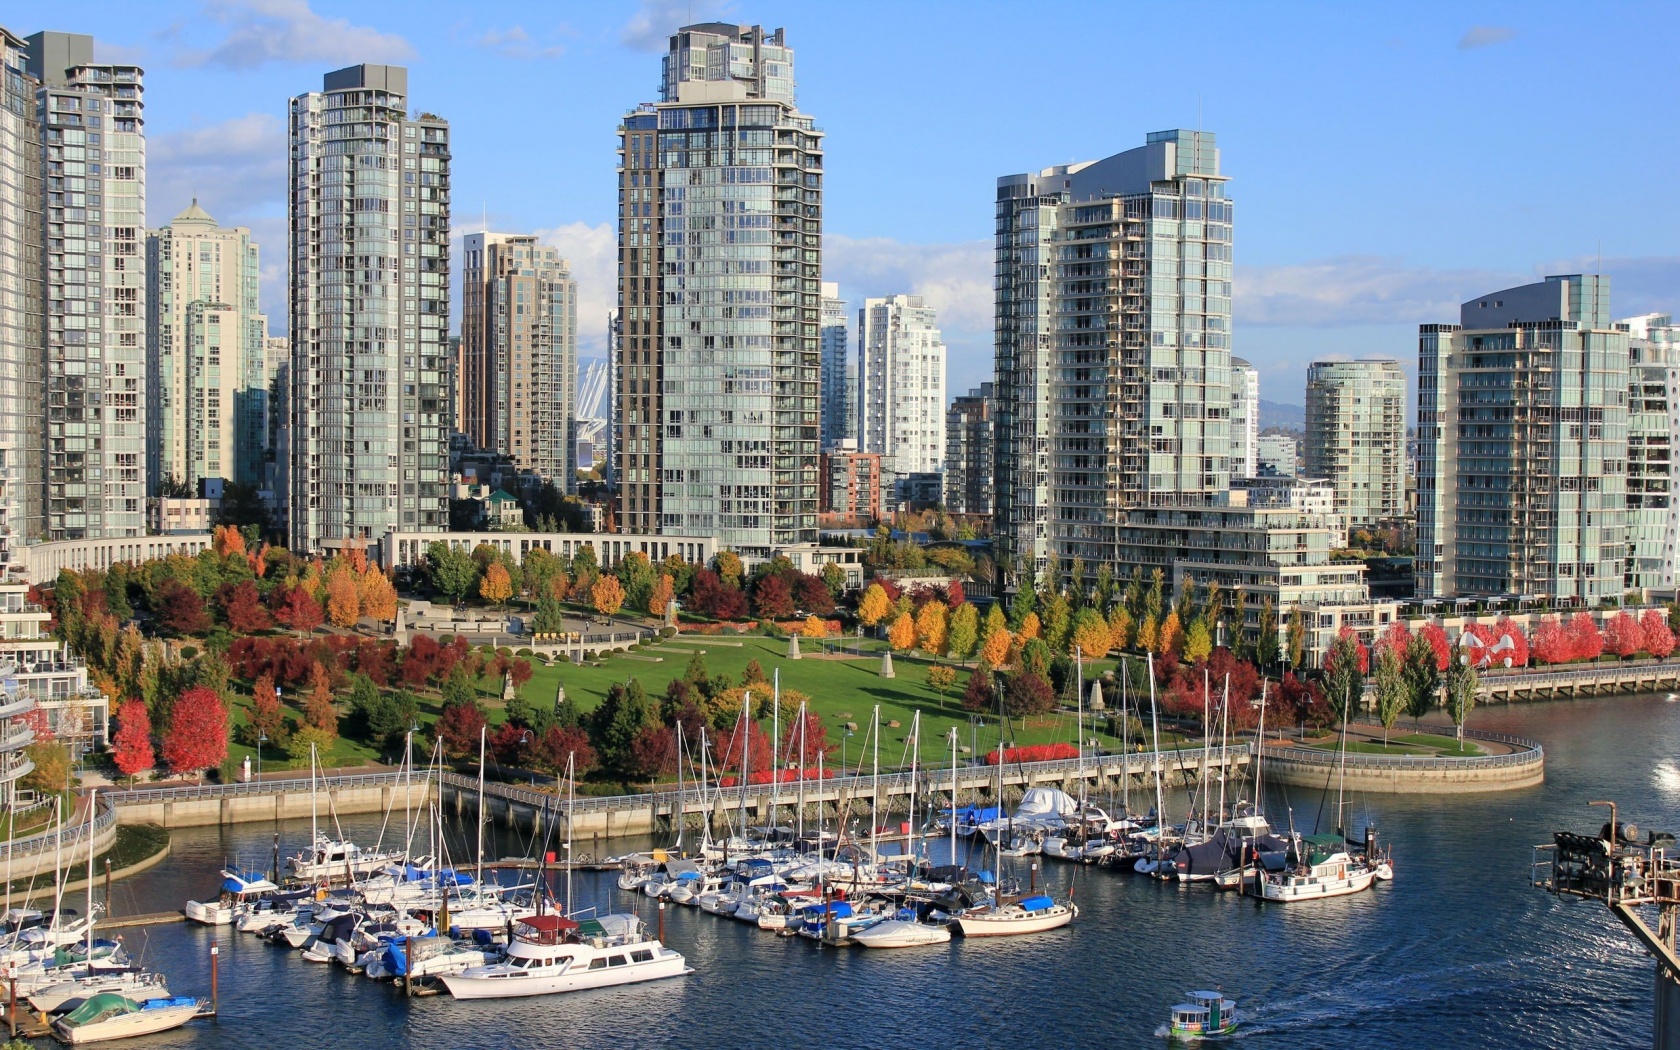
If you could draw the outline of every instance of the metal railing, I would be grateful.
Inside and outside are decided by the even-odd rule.
[[[1680,678],[1680,663],[1665,661],[1630,661],[1625,663],[1605,664],[1551,671],[1530,670],[1526,671],[1485,669],[1481,672],[1483,684],[1536,682],[1542,684],[1556,682],[1610,678],[1669,677]]]
[[[315,788],[330,790],[344,788],[398,785],[409,779],[418,784],[426,780],[423,773],[408,774],[399,770],[376,773],[337,775],[312,779],[307,777],[278,780],[270,779],[218,784],[186,785],[113,790],[100,796],[118,806],[154,802],[171,802],[259,795],[306,793]]]
[[[1541,763],[1544,757],[1543,747],[1539,742],[1511,735],[1465,728],[1464,737],[1504,744],[1515,749],[1509,754],[1454,757],[1422,755],[1379,755],[1349,751],[1346,756],[1346,766],[1360,772],[1375,770],[1452,770],[1506,768]],[[1332,766],[1342,764],[1340,751],[1281,746],[1267,746],[1266,757],[1318,766]],[[1455,727],[1425,725],[1417,727],[1416,731],[1449,736],[1457,731]],[[1351,724],[1367,728],[1381,728],[1380,724],[1360,721]]]
[[[14,856],[33,856],[56,848],[70,851],[79,844],[85,843],[89,833],[89,825],[85,820],[70,825],[0,844],[0,861]],[[117,808],[102,795],[98,800],[99,812],[95,815],[91,833],[96,837],[112,826],[117,820]]]

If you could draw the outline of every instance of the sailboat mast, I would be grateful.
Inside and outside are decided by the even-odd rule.
[[[94,821],[97,808],[97,789],[91,789],[89,795],[89,807],[87,831],[88,837],[88,852],[86,878],[86,892],[87,896],[86,911],[87,930],[86,935],[86,956],[90,967],[93,961],[94,921],[93,903],[94,893]]]
[[[958,731],[954,726],[950,731],[952,762],[951,768],[950,825],[950,853],[949,864],[956,864],[957,850],[958,766]]]
[[[773,669],[772,736],[771,787],[770,825],[772,841],[774,840],[779,804],[779,748],[780,740],[779,717],[779,667]]]
[[[479,758],[478,799],[476,838],[476,884],[481,887],[483,883],[483,871],[484,849],[483,832],[485,821],[485,765],[487,726],[481,726],[481,742]]]
[[[1127,681],[1129,677],[1128,665],[1122,656],[1120,669],[1121,712],[1122,731],[1121,735],[1122,757],[1122,784],[1123,790],[1122,811],[1130,818],[1129,796],[1130,792],[1129,764],[1130,746],[1127,689]]]
[[[911,771],[909,791],[908,821],[911,835],[916,835],[915,810],[919,756],[919,730],[920,710],[913,714],[911,733]],[[914,853],[908,834],[905,845],[905,853]]]
[[[1084,773],[1083,697],[1084,699],[1082,649],[1076,645],[1075,651],[1076,667],[1076,703],[1077,765],[1080,795],[1080,807],[1082,818],[1086,800],[1086,784]]]
[[[805,802],[804,787],[806,776],[807,729],[808,725],[805,701],[801,701],[799,709],[799,748],[797,800],[796,831],[796,841],[802,841],[804,833],[803,816]]]
[[[568,783],[568,806],[565,851],[567,865],[566,878],[566,913],[568,917],[575,909],[573,902],[573,872],[572,841],[575,818],[575,751],[570,751],[568,755],[567,773]]]
[[[1158,712],[1153,665],[1153,654],[1146,656],[1151,705],[1151,718],[1154,741],[1154,770],[1155,778],[1157,827],[1156,846],[1157,862],[1162,857],[1164,846],[1164,832],[1167,825],[1162,786],[1161,769],[1161,757]]]
[[[686,823],[684,809],[685,798],[683,793],[682,770],[685,753],[683,741],[683,726],[679,717],[676,724],[676,744],[677,790],[676,819],[677,831],[675,843],[675,849],[680,853]]]
[[[1216,818],[1216,823],[1225,821],[1226,817],[1227,746],[1229,722],[1229,672],[1225,677],[1222,706],[1220,764],[1220,785],[1219,808]]]
[[[870,844],[872,860],[878,860],[879,855],[877,838],[879,826],[878,811],[880,792],[879,775],[880,707],[877,703],[873,710],[873,723],[872,730],[873,740],[871,817]]]

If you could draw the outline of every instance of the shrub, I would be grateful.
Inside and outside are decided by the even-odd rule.
[[[221,784],[231,784],[237,782],[243,763],[230,755],[223,759],[218,769],[218,779]]]
[[[660,637],[665,638],[673,637],[678,633],[676,628],[671,626],[661,627],[659,633]]]
[[[572,664],[572,659],[569,653],[565,652],[561,652],[557,658],[557,662],[564,664]]]
[[[593,663],[597,658],[597,654],[595,650],[584,650],[582,656],[583,662]]]
[[[194,659],[199,655],[199,650],[196,646],[189,645],[182,647],[181,654],[183,659],[189,661]]]
[[[517,650],[515,654],[516,656],[529,658],[535,655],[532,649],[525,647]]]

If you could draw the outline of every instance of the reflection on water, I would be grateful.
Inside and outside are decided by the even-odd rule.
[[[404,1047],[881,1046],[1150,1045],[1171,1004],[1193,987],[1221,986],[1246,1015],[1243,1046],[1301,1048],[1350,1046],[1575,1047],[1582,1031],[1614,1032],[1614,1045],[1649,1044],[1651,963],[1600,907],[1554,899],[1527,886],[1530,847],[1560,827],[1591,829],[1602,819],[1586,801],[1612,797],[1641,826],[1680,828],[1680,709],[1654,697],[1477,709],[1474,726],[1540,738],[1549,753],[1546,785],[1510,794],[1437,798],[1378,796],[1354,798],[1354,824],[1376,821],[1396,852],[1397,880],[1365,895],[1286,907],[1045,860],[1039,880],[1076,896],[1082,914],[1072,928],[1038,937],[963,942],[897,953],[825,948],[679,907],[667,911],[667,938],[699,971],[684,980],[545,999],[457,1003],[445,997],[405,1000],[389,988],[237,934],[173,924],[128,932],[128,943],[167,973],[179,993],[208,991],[208,946],[221,943],[222,1018],[135,1045],[280,1049],[341,1043],[365,1050]],[[116,887],[118,910],[159,912],[212,889],[224,858],[266,869],[272,857],[272,826],[245,825],[178,831],[169,861]],[[608,875],[577,876],[578,906],[655,914],[647,898],[619,892]],[[1274,823],[1330,823],[1317,791],[1273,792],[1266,802]],[[470,867],[471,819],[450,824],[453,859]],[[303,848],[310,830],[306,820],[281,826],[283,854]],[[344,824],[357,842],[374,842],[382,821],[362,817]],[[527,852],[529,839],[498,832],[490,853]]]

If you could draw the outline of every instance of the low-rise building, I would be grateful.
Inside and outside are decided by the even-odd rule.
[[[221,501],[212,499],[159,497],[148,499],[148,529],[153,534],[166,535],[207,532],[211,530]]]
[[[29,584],[21,582],[0,583],[0,723],[6,719],[5,711],[16,708],[20,717],[30,709],[39,712],[30,716],[34,726],[46,728],[52,736],[83,750],[104,746],[108,743],[109,699],[90,686],[86,665],[49,632],[50,612],[28,601]],[[7,729],[0,725],[0,753],[7,752],[12,742],[5,735]],[[0,784],[5,782],[5,761],[0,759]]]
[[[843,442],[841,447],[821,454],[821,513],[842,519],[861,521],[874,521],[882,515],[884,507],[883,459],[879,453],[861,452]]]
[[[604,569],[613,567],[632,552],[640,552],[656,563],[673,555],[694,564],[709,564],[719,550],[715,537],[615,533],[413,532],[390,530],[381,538],[377,554],[381,566],[393,571],[410,571],[422,566],[430,543],[443,542],[454,548],[470,552],[483,544],[507,553],[519,563],[530,549],[540,547],[557,556],[574,558],[583,547],[592,547],[599,566]]]

